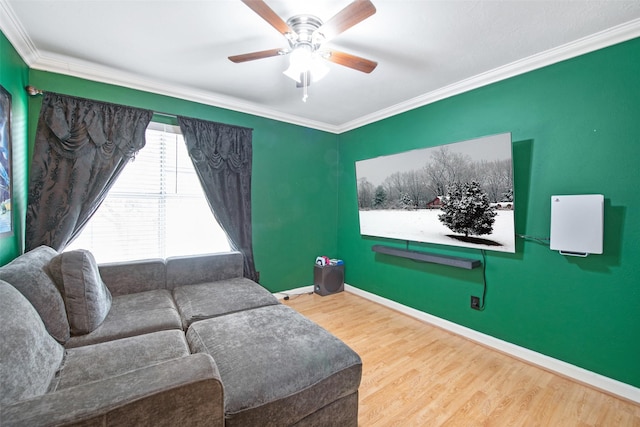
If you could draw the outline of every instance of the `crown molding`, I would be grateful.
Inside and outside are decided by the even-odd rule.
[[[97,82],[115,85],[185,100],[279,121],[329,132],[336,133],[336,127],[294,115],[286,114],[251,103],[243,102],[235,98],[222,96],[215,93],[197,90],[191,87],[176,85],[170,85],[160,81],[143,78],[136,74],[99,66],[92,63],[74,60],[51,53],[41,52],[36,61],[30,65],[31,69],[62,74]]]
[[[35,46],[14,13],[10,5],[4,0],[0,0],[0,29],[4,34],[23,60],[28,66],[37,60],[39,54]]]
[[[287,114],[255,104],[209,92],[195,90],[194,88],[172,85],[105,67],[50,53],[38,51],[19,21],[9,4],[4,0],[0,0],[0,29],[5,35],[28,66],[33,69],[62,74],[85,79],[173,97],[301,126],[337,134],[342,133],[469,91],[603,48],[635,38],[640,36],[640,19],[636,19],[575,41],[540,53],[455,83],[339,125],[310,120],[300,116]]]
[[[539,53],[444,87],[351,121],[340,126],[337,133],[343,133],[392,116],[488,85],[563,61],[629,40],[640,37],[640,19],[636,19],[555,48]]]

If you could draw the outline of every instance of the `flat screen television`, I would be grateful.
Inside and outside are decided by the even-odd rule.
[[[514,195],[511,133],[504,133],[465,141],[382,156],[355,162],[360,229],[361,235],[415,242],[432,243],[515,253]]]

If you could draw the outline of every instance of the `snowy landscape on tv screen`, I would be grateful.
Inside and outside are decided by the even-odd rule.
[[[357,161],[355,165],[356,170],[360,231],[362,235],[416,242],[433,243],[515,253],[514,197],[511,134],[505,133],[471,140]]]

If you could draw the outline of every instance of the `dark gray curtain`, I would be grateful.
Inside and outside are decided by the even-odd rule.
[[[35,139],[33,159],[31,164],[26,223],[26,251],[45,244],[61,252],[78,234],[103,201],[108,191],[126,164],[145,144],[145,130],[152,117],[152,111],[144,110],[51,93],[45,93],[42,105]]]
[[[252,243],[251,204],[252,137],[252,129],[232,126],[179,116],[178,121],[190,155],[211,208],[220,225],[228,235],[232,247],[244,254],[244,276],[255,281],[258,279],[254,262]]]

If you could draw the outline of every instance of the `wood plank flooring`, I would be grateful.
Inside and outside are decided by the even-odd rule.
[[[306,295],[294,296],[285,303],[338,336],[359,354],[363,361],[363,375],[359,393],[359,427],[400,426],[640,426],[640,406],[612,396],[536,367],[350,293],[342,292],[331,296]]]

